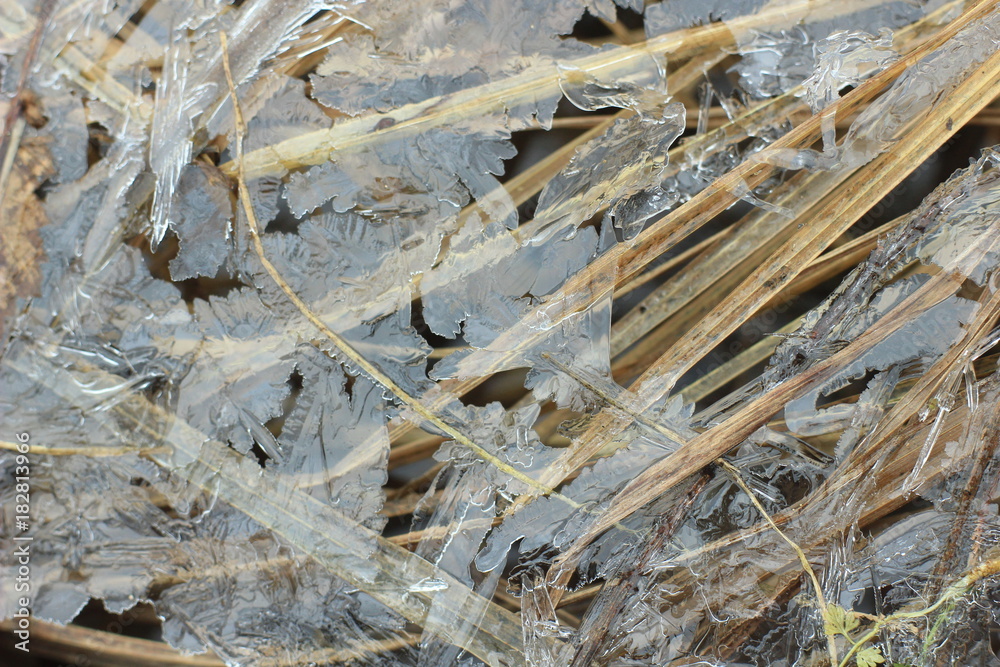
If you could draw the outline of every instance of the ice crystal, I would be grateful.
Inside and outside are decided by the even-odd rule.
[[[0,457],[3,548],[31,535],[31,618],[69,625],[95,600],[114,615],[152,604],[164,642],[185,653],[211,652],[228,665],[331,664],[493,665],[812,664],[850,655],[856,664],[935,663],[990,660],[996,626],[997,381],[1000,148],[987,149],[925,196],[893,189],[998,95],[1000,16],[988,3],[703,1],[569,0],[371,2],[11,0],[0,17],[2,294],[6,336],[0,362]],[[584,129],[565,146],[535,154],[556,128]],[[3,591],[0,620],[16,619],[23,602]],[[30,512],[21,519],[22,475],[30,466]],[[880,199],[902,215],[864,217]],[[19,575],[17,562],[2,563],[4,586]]]

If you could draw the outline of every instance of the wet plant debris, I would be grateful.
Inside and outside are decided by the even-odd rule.
[[[990,665],[1000,663],[1000,31],[1000,8],[991,0],[303,0],[3,0],[0,4],[0,328],[0,663],[27,667],[59,664],[284,667],[304,665],[517,667]]]

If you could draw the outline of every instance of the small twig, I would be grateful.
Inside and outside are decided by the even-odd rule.
[[[995,558],[977,566],[947,589],[934,603],[920,610],[909,612],[898,612],[877,620],[872,628],[855,642],[839,664],[842,667],[846,667],[850,659],[858,649],[876,637],[882,629],[888,625],[901,621],[927,617],[946,604],[955,602],[958,598],[967,593],[973,585],[982,579],[1000,573],[1000,558]],[[933,641],[938,626],[942,623],[944,619],[938,619],[925,639],[923,649],[925,653]]]
[[[56,456],[66,456],[107,457],[120,456],[128,454],[137,454],[141,455],[166,452],[168,448],[160,447],[141,448],[123,447],[105,447],[97,446],[75,447],[49,447],[31,444],[29,448],[29,455]],[[7,441],[0,441],[0,450],[19,451],[23,445]]]
[[[837,665],[838,658],[834,635],[830,630],[830,614],[820,582],[816,574],[802,549],[780,529],[752,491],[743,479],[738,469],[727,461],[720,459],[715,462],[726,470],[748,497],[752,503],[768,524],[795,552],[814,589],[818,605],[824,624],[824,631],[827,641],[827,648],[831,661],[831,665]]]

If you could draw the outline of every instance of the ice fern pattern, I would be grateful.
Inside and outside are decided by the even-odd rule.
[[[29,603],[14,594],[18,562],[1,562],[0,631],[15,638],[23,606],[41,628],[73,624],[91,640],[45,645],[74,659],[121,664],[86,652],[105,641],[144,666],[164,655],[251,667],[324,664],[441,666],[985,664],[996,659],[997,591],[1000,287],[1000,119],[1000,12],[991,1],[351,0],[155,0],[8,0],[0,16],[0,217],[0,311],[6,314],[0,369],[0,540],[6,555],[31,536]],[[143,614],[163,645],[84,628],[95,607],[120,618]],[[15,478],[30,467],[30,494]]]

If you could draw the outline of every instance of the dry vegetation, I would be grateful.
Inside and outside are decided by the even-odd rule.
[[[0,291],[5,340],[0,363],[3,662],[16,665],[619,665],[984,665],[998,662],[1000,443],[1000,146],[1000,12],[995,1],[687,0],[520,0],[516,2],[246,2],[0,0],[3,110]],[[20,650],[17,547],[30,534],[30,654]]]

